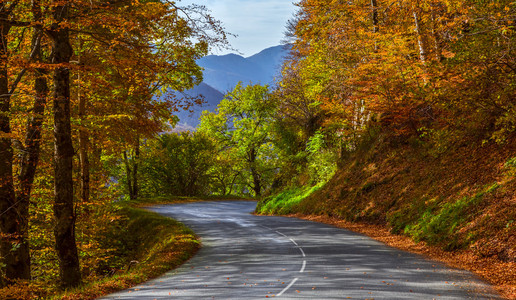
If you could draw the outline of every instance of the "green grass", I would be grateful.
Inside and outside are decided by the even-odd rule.
[[[306,198],[319,189],[324,185],[320,184],[315,186],[297,187],[292,188],[284,191],[276,195],[271,196],[263,199],[257,204],[256,212],[260,214],[289,214],[294,212],[294,207],[300,203]]]
[[[474,236],[465,239],[461,239],[458,233],[461,227],[465,226],[472,218],[477,211],[476,207],[480,205],[484,196],[496,190],[500,186],[496,183],[489,186],[482,191],[471,197],[464,197],[454,202],[449,202],[437,208],[428,207],[425,212],[414,222],[404,227],[404,233],[410,236],[416,241],[425,241],[431,244],[439,244],[444,246],[444,249],[453,250],[465,247]],[[402,217],[400,214],[398,217]]]

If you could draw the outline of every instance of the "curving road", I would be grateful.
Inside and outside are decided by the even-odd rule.
[[[101,299],[260,299],[272,297],[286,299],[499,299],[490,287],[467,272],[447,268],[440,264],[406,252],[391,248],[362,235],[323,224],[291,218],[250,215],[257,203],[248,201],[204,202],[157,206],[149,210],[180,220],[202,237],[203,247],[194,258],[181,267],[159,278],[125,291],[107,296]]]

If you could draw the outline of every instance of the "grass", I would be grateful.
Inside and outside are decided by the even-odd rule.
[[[152,205],[206,201],[253,200],[231,195],[227,196],[189,197],[162,197],[132,201],[125,201],[117,202],[97,213],[102,216],[99,220],[89,224],[89,229],[93,236],[88,244],[81,244],[83,248],[93,247],[94,251],[84,251],[80,253],[86,256],[80,258],[83,277],[83,285],[66,291],[60,291],[56,284],[52,281],[57,275],[49,279],[39,278],[30,282],[22,281],[0,289],[0,299],[94,299],[107,294],[126,289],[156,277],[181,265],[195,254],[200,247],[200,242],[198,238],[189,228],[174,220],[146,210],[143,208]]]
[[[257,213],[262,214],[289,214],[295,211],[295,206],[302,202],[302,201],[321,188],[323,184],[320,184],[315,186],[297,187],[292,188],[284,191],[276,195],[265,198],[258,203],[256,210]]]
[[[137,201],[127,201],[122,212],[123,222],[115,228],[112,234],[119,240],[118,244],[120,255],[125,257],[127,267],[124,272],[119,272],[111,276],[95,280],[75,289],[58,294],[47,298],[54,299],[68,299],[72,300],[93,299],[111,293],[125,289],[161,275],[181,265],[195,254],[200,247],[200,241],[191,230],[181,223],[174,220],[146,210],[141,208],[146,206],[164,204],[183,203],[203,201],[217,201],[242,200],[243,197],[228,195],[226,196],[189,197],[159,197],[142,199]]]
[[[427,209],[415,223],[405,226],[404,231],[405,234],[412,237],[416,242],[425,241],[432,245],[443,245],[443,249],[452,250],[464,248],[470,245],[473,235],[470,235],[469,238],[459,239],[458,229],[469,222],[478,211],[477,207],[480,205],[485,195],[493,192],[500,186],[496,183],[488,186],[486,190],[482,191],[471,197],[464,197],[454,202],[447,202],[436,210],[431,209]],[[395,219],[390,221],[395,223]]]

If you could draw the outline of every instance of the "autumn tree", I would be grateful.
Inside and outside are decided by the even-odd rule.
[[[514,57],[514,7],[510,1],[497,1],[486,5],[472,1],[444,1],[440,0],[414,1],[380,0],[338,1],[303,0],[298,3],[299,11],[288,24],[287,40],[293,44],[290,58],[285,63],[277,92],[280,109],[280,123],[292,133],[303,132],[304,142],[296,141],[298,154],[308,140],[322,133],[325,137],[325,145],[338,151],[341,156],[356,149],[362,140],[378,130],[398,143],[413,138],[436,144],[446,142],[438,140],[443,136],[461,135],[465,130],[502,142],[515,130],[510,94],[515,92],[512,88]]]
[[[24,278],[26,274],[18,274],[17,269],[20,263],[24,264],[25,259],[21,259],[13,249],[19,243],[18,238],[22,233],[22,229],[18,226],[16,212],[15,208],[17,204],[14,188],[13,175],[13,152],[11,139],[10,116],[10,97],[8,68],[9,50],[8,51],[9,33],[12,26],[9,22],[18,3],[12,3],[2,2],[0,9],[0,16],[2,20],[0,24],[0,112],[0,128],[1,132],[0,141],[0,210],[2,215],[0,220],[1,232],[1,241],[0,248],[6,275],[6,279]]]
[[[2,234],[1,249],[3,272],[8,280],[30,278],[30,261],[27,238],[29,215],[29,201],[41,144],[48,148],[50,143],[40,139],[46,100],[49,89],[46,83],[52,73],[53,125],[54,134],[55,198],[54,204],[56,248],[60,262],[61,287],[77,286],[81,277],[75,239],[75,224],[80,207],[75,201],[77,194],[74,188],[74,143],[78,144],[81,169],[81,199],[88,203],[91,193],[89,182],[90,172],[89,155],[93,155],[96,173],[100,171],[100,153],[112,151],[121,152],[128,144],[135,146],[141,137],[150,137],[165,128],[172,112],[180,107],[177,99],[159,99],[155,96],[168,88],[172,90],[186,90],[202,79],[200,69],[194,61],[206,54],[210,46],[225,45],[225,33],[220,24],[210,16],[204,7],[195,5],[182,7],[173,2],[130,3],[126,1],[84,3],[64,1],[51,4],[37,0],[29,2],[21,1],[3,2],[1,7],[2,47],[1,105],[0,125],[2,130],[0,154],[2,166],[0,177],[0,229]],[[19,111],[27,111],[27,127],[21,130]],[[14,93],[18,85],[23,86],[19,93]],[[107,173],[99,177],[107,181]],[[51,53],[50,62],[45,59]],[[13,108],[13,96],[17,106]],[[32,94],[33,102],[27,101]]]
[[[22,1],[2,2],[1,39],[2,43],[1,50],[2,74],[1,78],[2,88],[2,135],[1,140],[3,144],[1,148],[3,165],[0,183],[0,213],[1,251],[2,263],[4,268],[2,282],[7,283],[17,279],[30,279],[30,258],[28,237],[29,215],[29,201],[40,153],[41,127],[48,89],[45,77],[46,71],[41,68],[43,53],[42,46],[43,33],[41,21],[43,17],[39,0],[29,4]],[[33,105],[27,117],[25,135],[23,139],[16,136],[11,129],[13,118],[11,101],[20,84],[32,69],[36,75],[34,83],[34,98]],[[32,39],[25,39],[23,33],[32,27]],[[14,159],[14,150],[21,153],[19,159]],[[27,15],[22,12],[26,8],[32,13]]]

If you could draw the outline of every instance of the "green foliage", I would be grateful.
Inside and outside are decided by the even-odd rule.
[[[219,188],[224,191],[220,194],[226,193],[227,189],[235,191],[240,194],[248,194],[251,190],[255,196],[260,196],[262,192],[271,185],[271,180],[277,167],[278,153],[272,142],[274,118],[276,111],[276,106],[271,97],[267,86],[253,85],[243,86],[240,82],[232,91],[228,93],[218,106],[216,113],[205,112],[202,116],[198,131],[211,137],[217,146],[217,159],[222,162],[222,166],[216,166],[220,170],[213,169],[212,176],[223,175],[224,180],[219,180]],[[228,188],[236,185],[236,189]]]
[[[323,186],[323,184],[319,184],[314,186],[298,187],[294,187],[279,193],[276,195],[267,197],[261,200],[257,205],[256,212],[262,214],[287,214],[295,212],[294,207],[312,194]]]
[[[142,149],[141,165],[142,191],[143,196],[147,197],[160,196],[194,196],[205,195],[209,193],[210,180],[209,171],[217,163],[214,159],[215,153],[215,146],[212,141],[204,134],[197,132],[185,132],[178,134],[174,133],[161,135],[155,140],[149,141],[147,146]]]
[[[487,188],[486,190],[479,193],[472,197],[465,197],[454,202],[445,204],[441,207],[436,209],[428,209],[422,214],[420,218],[413,223],[408,225],[404,229],[404,233],[409,235],[417,241],[425,241],[431,244],[439,244],[444,245],[445,249],[452,250],[466,246],[468,239],[460,239],[457,233],[472,217],[477,211],[476,206],[480,205],[481,201],[485,195],[494,191],[500,186],[495,183]],[[398,218],[404,217],[397,214]]]
[[[327,146],[327,142],[324,135],[319,131],[308,140],[306,148],[308,164],[307,165],[307,170],[313,184],[325,183],[333,176],[337,169],[337,163],[336,165],[337,155]]]
[[[506,174],[506,175],[511,176],[516,176],[516,157],[511,157],[513,158],[508,159],[504,166]]]

